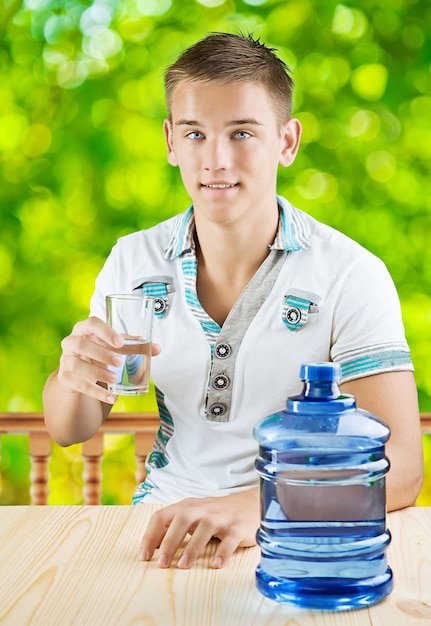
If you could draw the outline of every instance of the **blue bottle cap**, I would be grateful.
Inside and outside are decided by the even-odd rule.
[[[341,377],[341,367],[339,363],[321,362],[317,362],[313,363],[303,364],[300,369],[300,376],[301,380],[329,382],[332,381],[338,381]]]

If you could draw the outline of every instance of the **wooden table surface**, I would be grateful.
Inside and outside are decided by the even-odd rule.
[[[299,626],[431,626],[431,508],[414,507],[388,515],[388,524],[393,538],[388,553],[388,560],[394,572],[394,592],[382,602],[369,608],[346,612],[313,612],[287,607],[263,597],[255,588],[254,571],[260,557],[259,548],[239,549],[224,570],[214,570],[208,567],[216,546],[213,542],[191,570],[160,569],[153,563],[138,562],[137,556],[142,535],[151,514],[158,507],[149,505],[129,506],[96,506],[0,507],[0,625],[5,626]]]

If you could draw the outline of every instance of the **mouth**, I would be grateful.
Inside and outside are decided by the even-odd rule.
[[[222,190],[227,189],[232,189],[236,187],[237,183],[233,184],[229,183],[210,183],[208,184],[201,184],[202,187],[208,189]]]

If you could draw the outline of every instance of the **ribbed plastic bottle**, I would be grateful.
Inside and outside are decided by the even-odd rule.
[[[340,377],[340,365],[332,363],[312,363],[301,366],[300,377],[305,382],[302,394],[288,398],[286,409],[269,416],[256,425],[254,433],[260,447],[255,466],[260,477],[261,503],[261,523],[256,538],[261,551],[261,561],[256,570],[256,585],[261,593],[276,601],[303,608],[325,610],[343,610],[365,607],[380,601],[391,592],[393,585],[392,572],[387,563],[386,550],[390,542],[390,534],[386,527],[385,477],[390,464],[385,454],[385,444],[390,434],[390,428],[374,415],[357,408],[355,398],[349,395],[341,395],[337,384]]]

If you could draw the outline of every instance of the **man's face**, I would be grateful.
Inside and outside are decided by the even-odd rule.
[[[249,218],[253,212],[262,216],[266,210],[274,210],[278,164],[290,165],[296,153],[300,132],[297,120],[291,120],[280,127],[273,103],[263,87],[251,82],[222,83],[217,81],[207,82],[181,82],[174,92],[172,102],[172,123],[165,121],[165,133],[168,149],[168,163],[179,167],[185,187],[193,202],[196,213],[221,223],[228,223],[244,217]],[[287,129],[292,127],[292,121],[299,136],[286,138]]]

